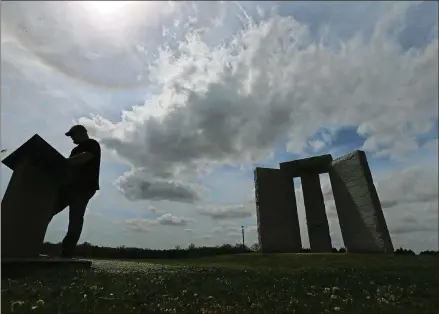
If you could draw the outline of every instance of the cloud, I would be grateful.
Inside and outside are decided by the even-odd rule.
[[[157,224],[156,221],[148,219],[138,218],[134,218],[132,219],[128,219],[124,221],[125,224],[131,231],[136,232],[150,232],[152,231],[151,227]]]
[[[193,203],[200,199],[202,188],[201,186],[184,182],[183,181],[169,178],[156,178],[152,177],[145,171],[141,171],[137,170],[126,173],[115,182],[120,192],[129,200],[146,200],[159,201],[164,200]]]
[[[246,228],[245,227],[245,231],[249,233],[256,232],[257,232],[257,226],[250,226]]]
[[[161,209],[158,209],[158,208],[152,205],[151,204],[148,208],[148,212],[149,211],[156,214],[162,214],[166,213]]]
[[[170,212],[155,219],[137,218],[128,219],[123,222],[129,229],[135,232],[152,232],[152,227],[160,225],[167,226],[185,226],[193,221],[192,219],[181,217],[173,216]]]
[[[401,234],[406,234],[416,232],[421,232],[436,231],[436,233],[438,229],[436,224],[436,226],[432,225],[429,225],[425,226],[421,225],[415,220],[414,222],[406,223],[396,227],[392,229],[391,233],[394,235]]]
[[[424,237],[430,234],[437,240],[438,222],[438,212],[439,186],[437,174],[438,170],[437,165],[415,165],[378,178],[376,185],[383,209],[391,235],[397,238],[403,236],[411,236],[415,232],[419,233],[423,232],[424,235],[419,237]]]
[[[323,149],[326,145],[326,143],[324,141],[320,140],[316,140],[312,141],[309,141],[308,144],[315,152],[317,152]]]
[[[242,227],[239,225],[237,225],[230,221],[225,222],[227,223],[223,223],[211,229],[209,233],[214,238],[217,240],[217,243],[230,243],[230,241],[238,240],[241,241],[242,237]],[[257,226],[250,226],[244,227],[245,237],[246,241],[254,242],[256,240],[257,230]]]
[[[274,15],[258,22],[250,22],[222,45],[210,47],[197,32],[190,33],[176,46],[166,46],[161,49],[156,60],[150,66],[150,80],[157,90],[145,103],[123,113],[121,121],[114,123],[100,116],[84,117],[80,119],[105,146],[116,151],[134,169],[132,174],[123,176],[121,191],[129,198],[166,199],[189,202],[197,201],[194,192],[182,185],[177,190],[173,184],[164,184],[162,179],[178,177],[188,180],[207,167],[220,164],[248,163],[268,157],[280,138],[285,138],[287,151],[303,153],[310,137],[321,127],[333,129],[348,125],[357,126],[357,132],[366,139],[362,149],[379,155],[397,158],[418,149],[416,137],[432,129],[431,117],[437,114],[438,56],[437,37],[422,48],[403,51],[392,32],[402,24],[410,5],[398,3],[379,20],[370,37],[359,35],[340,41],[338,46],[323,45],[323,38],[313,38],[306,26],[289,17]],[[149,180],[144,179],[137,169],[148,169]],[[149,191],[145,193],[145,181]]]
[[[425,143],[424,146],[425,147],[429,148],[434,149],[437,151],[439,147],[439,139],[437,138],[432,140],[431,140]]]
[[[169,213],[167,213],[157,218],[157,222],[162,225],[181,226],[186,226],[189,222],[190,220],[191,222],[193,221],[182,217],[180,217],[174,216]]]
[[[426,167],[416,166],[401,170],[399,173],[393,173],[379,179],[377,183],[377,187],[380,196],[383,209],[391,208],[400,205],[414,205],[414,204],[435,202],[437,203],[439,195],[438,188],[439,188],[438,183],[437,171],[434,172]]]
[[[241,232],[241,228],[240,226],[232,225],[222,225],[214,227],[211,231],[211,233],[218,234],[232,233],[236,234]]]
[[[91,4],[83,3],[70,3],[42,2],[24,6],[20,3],[2,4],[2,33],[13,39],[33,55],[33,59],[38,59],[40,63],[44,64],[63,76],[68,77],[79,83],[84,83],[90,86],[108,89],[133,88],[146,85],[145,81],[138,81],[137,77],[145,72],[145,51],[138,51],[132,48],[132,40],[140,41],[147,31],[149,36],[148,49],[163,41],[158,31],[163,23],[167,21],[174,8],[166,3],[153,2],[133,3],[121,8],[114,14],[102,15],[98,17]],[[130,39],[126,38],[129,32]]]
[[[236,205],[209,205],[199,206],[199,214],[211,217],[211,218],[216,220],[235,219],[247,218],[252,216],[252,213],[249,208],[243,205],[238,204]]]

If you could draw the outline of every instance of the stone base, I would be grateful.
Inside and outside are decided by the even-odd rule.
[[[57,268],[74,269],[88,269],[92,266],[92,261],[87,260],[73,259],[50,257],[46,257],[28,258],[1,258],[1,272],[2,278],[14,277],[20,275],[27,275],[31,272],[39,271]]]

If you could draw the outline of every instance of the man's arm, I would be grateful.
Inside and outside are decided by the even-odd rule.
[[[83,152],[68,158],[68,163],[73,166],[81,164],[86,163],[91,160],[94,156],[92,153],[87,151],[88,152]]]
[[[73,166],[74,166],[86,163],[92,159],[100,154],[100,147],[98,143],[96,142],[91,142],[86,144],[88,145],[85,147],[86,151],[73,156],[69,158],[68,159],[69,164]]]

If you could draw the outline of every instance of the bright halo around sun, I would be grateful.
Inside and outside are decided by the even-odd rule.
[[[127,5],[133,2],[134,1],[87,1],[83,3],[90,8],[91,8],[97,11],[98,13],[103,14],[110,14],[115,13]]]

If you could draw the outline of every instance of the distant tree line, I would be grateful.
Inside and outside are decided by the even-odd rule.
[[[194,244],[190,244],[186,249],[178,246],[172,249],[162,250],[147,249],[127,247],[123,246],[114,248],[110,247],[96,246],[86,242],[77,246],[76,252],[76,256],[80,257],[89,258],[118,259],[165,259],[192,258],[213,256],[231,254],[235,254],[256,252],[260,251],[259,245],[256,243],[249,247],[241,244],[232,245],[226,244],[220,246],[210,247],[202,246],[197,248]],[[56,244],[45,242],[42,248],[42,253],[51,256],[55,256],[60,253],[61,243]],[[417,255],[411,250],[399,248],[393,254],[400,255]],[[419,255],[439,256],[439,251],[422,251]],[[346,253],[345,248],[333,248],[332,253]],[[312,251],[308,248],[303,248],[301,253],[309,253]]]
[[[397,255],[416,255],[416,253],[409,249],[398,248],[398,249],[393,252]],[[439,251],[427,250],[419,253],[418,255],[429,256],[439,256]]]

